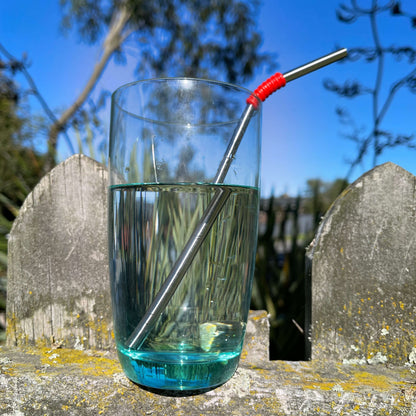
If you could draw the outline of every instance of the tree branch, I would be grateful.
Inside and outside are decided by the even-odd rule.
[[[0,46],[0,52],[4,55],[11,61],[19,64],[17,70],[21,72],[26,79],[30,87],[31,92],[38,100],[41,106],[46,114],[53,123],[57,123],[58,121],[55,115],[48,105],[44,98],[37,87],[37,86],[26,67],[23,61],[19,61],[11,54],[8,51],[1,43]],[[69,137],[65,131],[64,136],[66,141],[72,153],[75,153],[72,143]]]
[[[127,25],[131,15],[124,5],[119,10],[115,11],[116,15],[111,24],[107,35],[102,46],[103,51],[100,59],[96,64],[91,75],[82,91],[75,101],[60,117],[50,128],[48,142],[48,167],[50,168],[54,165],[58,134],[65,128],[65,126],[84,103],[95,86],[114,52],[120,47],[122,43],[131,33],[130,31],[123,35],[123,32]]]
[[[379,119],[378,115],[379,99],[379,93],[381,88],[382,80],[384,69],[384,53],[381,44],[379,36],[376,18],[376,14],[378,9],[377,0],[373,0],[372,5],[372,9],[370,13],[369,12],[372,33],[376,51],[377,59],[377,71],[375,84],[373,92],[373,105],[374,141],[374,145],[373,166],[375,166],[377,162],[377,157],[379,153],[377,150],[379,146],[378,133],[377,135],[378,129]]]
[[[409,74],[398,81],[392,85],[392,86],[381,110],[378,116],[378,123],[380,123],[384,117],[389,108],[396,93],[402,86],[406,84],[407,81],[416,75],[416,68],[409,73]]]
[[[356,12],[361,14],[362,15],[384,11],[391,9],[394,6],[395,0],[389,0],[389,2],[384,6],[380,6],[377,4],[377,0],[373,2],[372,6],[368,9],[363,8],[358,5],[357,0],[351,0],[351,2],[355,11]]]

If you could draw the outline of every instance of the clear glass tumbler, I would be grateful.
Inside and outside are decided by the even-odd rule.
[[[123,86],[114,92],[112,99],[109,160],[110,166],[109,211],[109,257],[115,339],[119,358],[124,371],[132,381],[147,387],[170,390],[196,390],[216,387],[231,378],[237,368],[242,348],[249,309],[255,260],[259,201],[259,185],[261,106],[254,112],[223,183],[213,183],[217,172],[251,92],[233,85],[207,80],[183,78],[167,78],[141,81]],[[210,201],[220,189],[229,195],[179,285],[142,344],[132,347],[128,340],[156,296],[205,211]]]

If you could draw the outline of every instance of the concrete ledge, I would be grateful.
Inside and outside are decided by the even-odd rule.
[[[265,311],[251,311],[248,322],[245,343],[239,368],[231,380],[218,388],[193,396],[166,395],[146,390],[129,381],[123,374],[115,352],[111,350],[82,350],[62,348],[60,342],[50,346],[0,347],[0,414],[13,416],[28,415],[115,415],[119,416],[136,415],[166,416],[175,415],[197,416],[204,415],[248,415],[252,416],[275,415],[382,415],[416,415],[415,357],[411,356],[405,366],[388,367],[382,364],[374,365],[348,365],[326,361],[298,362],[268,361],[269,322]]]
[[[3,346],[0,350],[0,415],[118,415],[188,415],[323,415],[413,415],[416,411],[416,391],[414,370],[410,367],[361,366],[311,362],[270,362],[259,368],[243,359],[237,372],[230,381],[216,389],[195,396],[174,397],[147,391],[132,383],[123,374],[114,352],[84,351],[51,348],[20,350]]]

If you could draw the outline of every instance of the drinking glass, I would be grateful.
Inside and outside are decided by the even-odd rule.
[[[216,183],[214,179],[251,92],[230,84],[207,80],[184,78],[165,78],[140,81],[120,87],[112,95],[109,162],[110,170],[109,203],[109,259],[115,341],[119,358],[125,374],[135,383],[152,388],[170,390],[196,390],[216,387],[231,378],[238,365],[243,343],[249,309],[256,250],[259,201],[259,185],[261,105],[255,111],[223,181]],[[180,282],[141,345],[133,346],[129,340],[154,300],[212,199],[219,191],[227,193],[228,197]]]

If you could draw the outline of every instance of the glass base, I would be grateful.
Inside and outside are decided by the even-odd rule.
[[[216,387],[228,381],[234,374],[238,366],[240,353],[195,353],[173,352],[141,352],[130,350],[119,349],[118,352],[120,362],[125,373],[129,379],[138,384],[154,389],[184,391],[189,390],[202,390]]]

